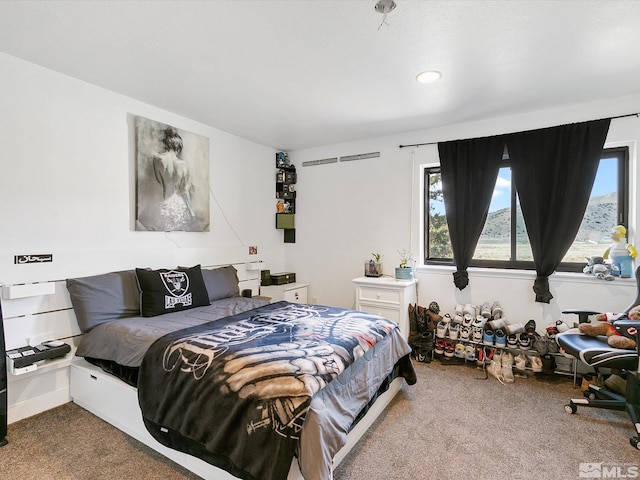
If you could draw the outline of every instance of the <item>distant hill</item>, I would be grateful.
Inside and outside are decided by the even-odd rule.
[[[616,193],[611,193],[592,198],[588,205],[582,225],[575,240],[582,242],[610,243],[609,232],[612,227],[617,224],[616,209]],[[492,240],[503,240],[509,238],[510,224],[510,207],[489,213],[482,236],[485,241]],[[525,235],[524,223],[520,209],[518,207],[517,216],[517,236]]]

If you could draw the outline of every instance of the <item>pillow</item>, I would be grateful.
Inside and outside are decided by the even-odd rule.
[[[189,268],[177,268],[173,270],[162,269],[154,270],[136,269],[136,275],[140,292],[140,314],[144,317],[150,317],[172,312],[184,310],[202,306],[210,305],[200,266],[199,265]]]
[[[213,301],[229,297],[235,297],[240,295],[238,283],[239,282],[236,269],[230,265],[228,266],[212,269],[203,269],[202,274],[207,291],[209,300]]]
[[[116,319],[140,315],[140,308],[139,291],[134,270],[129,270],[66,280],[66,284],[80,329],[84,334],[97,325]]]

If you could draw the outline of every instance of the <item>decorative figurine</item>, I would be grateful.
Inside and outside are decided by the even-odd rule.
[[[631,245],[627,243],[626,238],[627,231],[625,227],[621,225],[617,225],[610,231],[610,236],[614,243],[609,246],[605,251],[603,256],[604,260],[610,258],[613,266],[612,270],[613,274],[625,278],[630,278],[633,273],[633,260],[637,255],[637,250]]]

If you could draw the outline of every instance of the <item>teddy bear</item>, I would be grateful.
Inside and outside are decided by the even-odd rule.
[[[602,323],[593,324],[585,323],[579,324],[579,331],[584,334],[590,336],[597,336],[602,335],[608,338],[607,342],[612,348],[629,349],[634,349],[637,343],[632,339],[622,335],[618,332],[610,321],[617,320],[619,315],[607,313],[595,315],[595,320]],[[633,320],[640,320],[640,304],[630,309],[626,317]]]
[[[587,261],[587,265],[583,269],[583,273],[588,274],[592,274],[597,278],[601,280],[611,280],[615,279],[611,272],[610,266],[606,264],[602,256],[594,256],[590,257],[585,257]]]

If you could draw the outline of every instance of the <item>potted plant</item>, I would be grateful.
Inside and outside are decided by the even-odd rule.
[[[378,277],[382,276],[382,265],[380,261],[382,255],[378,253],[371,253],[375,260],[370,260],[365,263],[365,276],[370,277]]]
[[[401,260],[399,266],[395,268],[395,279],[413,279],[413,253],[406,249],[403,249],[398,251]]]

